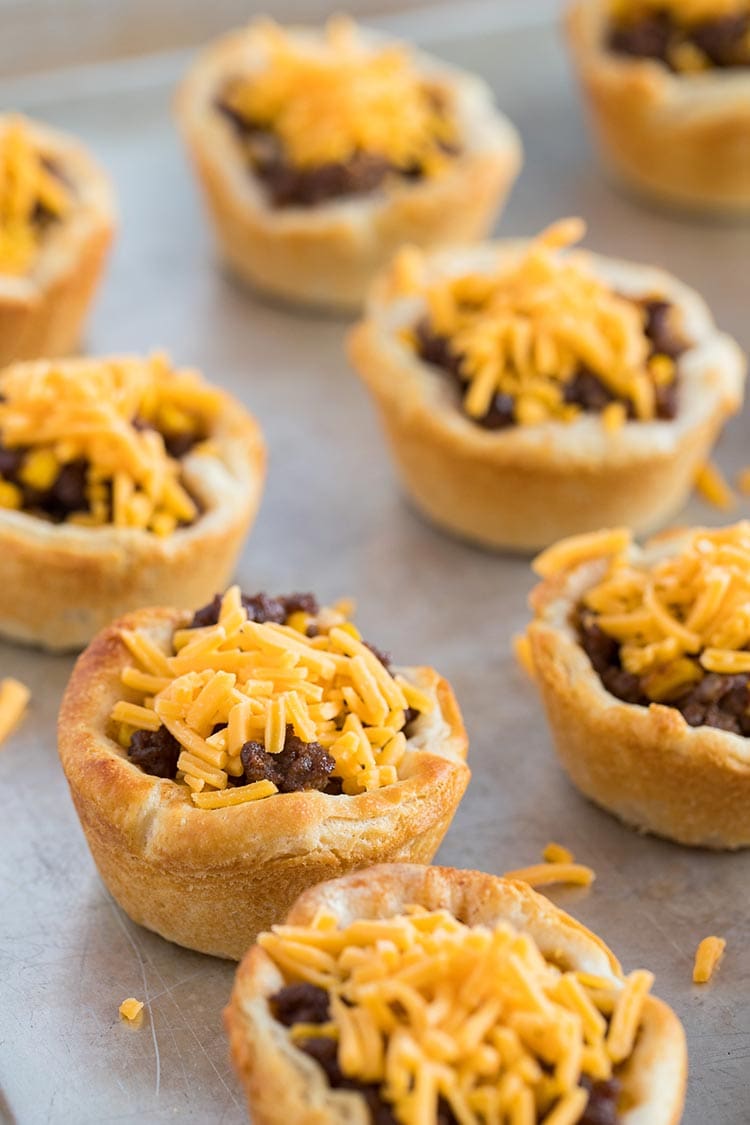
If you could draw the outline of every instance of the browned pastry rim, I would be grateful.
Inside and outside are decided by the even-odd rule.
[[[602,0],[574,0],[568,11],[566,30],[598,142],[605,160],[622,179],[639,192],[661,202],[721,214],[750,213],[750,162],[747,155],[747,138],[750,131],[750,68],[714,69],[695,75],[675,74],[657,60],[623,56],[608,49],[606,41],[607,4]]]
[[[615,986],[623,980],[620,966],[611,951],[598,937],[523,883],[473,871],[400,864],[384,865],[328,882],[309,890],[297,901],[285,920],[290,924],[307,925],[321,906],[335,914],[343,927],[358,918],[386,918],[403,910],[406,905],[419,904],[430,910],[445,908],[468,925],[492,925],[503,920],[530,934],[544,953],[565,964],[611,979]],[[233,1062],[246,1096],[254,1125],[283,1125],[294,1120],[302,1125],[369,1125],[369,1111],[358,1093],[331,1089],[321,1068],[291,1043],[287,1030],[273,1018],[267,1001],[285,982],[267,953],[257,945],[248,951],[238,970],[225,1018]],[[644,1018],[634,1051],[620,1075],[629,1107],[622,1115],[622,1125],[677,1125],[682,1112],[687,1064],[684,1031],[674,1012],[659,1000],[649,996],[644,1007]]]
[[[468,741],[450,685],[431,668],[401,669],[438,704],[434,712],[417,719],[396,784],[354,796],[338,796],[315,791],[281,794],[239,806],[208,810],[195,807],[186,786],[144,774],[106,733],[111,709],[124,694],[119,675],[132,658],[119,636],[122,627],[143,629],[166,649],[174,628],[186,625],[191,615],[172,609],[149,609],[132,614],[103,631],[80,657],[63,698],[59,723],[59,752],[79,817],[102,878],[117,901],[134,920],[176,943],[218,956],[239,959],[260,930],[281,919],[301,891],[318,882],[379,861],[430,861],[445,833],[470,777],[464,760]]]
[[[450,377],[424,362],[401,337],[401,330],[413,328],[427,310],[422,297],[400,292],[396,266],[384,272],[371,289],[364,318],[350,335],[350,356],[377,406],[401,481],[415,504],[438,526],[485,546],[524,551],[536,550],[568,535],[623,524],[638,530],[652,530],[679,509],[690,493],[696,473],[726,419],[741,406],[746,359],[734,341],[718,331],[709,310],[698,294],[664,271],[592,254],[587,256],[596,273],[624,294],[665,296],[682,314],[685,335],[694,343],[680,359],[680,404],[674,421],[628,422],[614,433],[607,432],[599,415],[583,414],[571,423],[552,422],[488,432],[462,413]],[[425,260],[426,281],[473,271],[488,272],[502,258],[516,254],[527,244],[511,240],[431,254]]]
[[[600,580],[607,563],[593,560],[545,580],[531,594],[536,617],[528,629],[535,675],[560,760],[573,782],[582,793],[635,828],[685,844],[720,849],[733,849],[750,845],[750,740],[709,726],[690,727],[677,709],[653,702],[648,708],[623,702],[607,691],[579,642],[570,618],[585,591]],[[654,560],[680,547],[681,533],[671,533],[656,537],[645,545],[645,557]]]
[[[37,122],[22,118],[24,128],[41,150],[61,167],[75,194],[71,211],[46,233],[39,253],[30,272],[19,276],[0,275],[0,366],[19,360],[68,354],[78,346],[83,321],[100,279],[115,228],[115,207],[109,180],[84,146],[70,137]],[[15,115],[0,116],[0,130],[19,118]]]
[[[400,244],[409,241],[426,247],[471,241],[486,234],[520,169],[521,143],[511,123],[494,108],[491,92],[480,79],[417,52],[417,63],[434,82],[444,86],[455,99],[463,147],[444,174],[418,182],[405,182],[367,196],[337,200],[312,208],[274,208],[267,202],[261,181],[247,168],[230,124],[216,111],[214,101],[224,79],[258,64],[251,27],[223,36],[203,52],[182,83],[176,106],[178,119],[212,218],[222,256],[233,271],[260,291],[293,302],[340,310],[359,308],[373,275],[386,264]],[[315,29],[293,28],[289,34],[304,41],[322,34]],[[358,35],[377,42],[375,34],[359,30]]]
[[[245,538],[258,510],[265,476],[265,446],[256,420],[227,392],[218,391],[221,405],[210,432],[215,453],[190,453],[182,459],[182,476],[202,510],[195,522],[162,537],[138,528],[84,527],[68,522],[56,524],[23,511],[0,509],[0,634],[54,651],[78,650],[118,615],[138,607],[168,602],[183,607],[201,605],[228,582]],[[97,360],[61,360],[58,365],[75,367]],[[29,373],[43,360],[28,364]]]

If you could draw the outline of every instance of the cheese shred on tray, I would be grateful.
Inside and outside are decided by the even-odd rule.
[[[220,397],[193,370],[174,370],[165,356],[156,354],[146,359],[130,358],[45,361],[8,367],[0,377],[0,508],[27,512],[55,523],[66,522],[92,528],[106,526],[146,530],[162,537],[197,520],[201,510],[182,480],[181,458],[208,448],[211,425],[220,405]]]
[[[71,190],[52,165],[39,150],[21,119],[12,119],[0,135],[0,274],[19,276],[29,272],[34,265],[45,231],[50,224],[63,218],[70,209],[72,201]]]
[[[412,247],[405,248],[393,269],[396,290],[422,295],[427,310],[422,320],[402,333],[403,342],[425,361],[443,369],[457,380],[462,396],[462,410],[473,421],[492,430],[514,425],[533,425],[549,421],[572,422],[584,412],[598,413],[607,431],[617,431],[627,420],[648,421],[673,418],[677,409],[678,359],[688,345],[681,334],[677,311],[659,295],[649,293],[640,298],[623,296],[597,275],[585,254],[560,254],[581,238],[586,228],[580,219],[567,219],[554,224],[519,251],[501,256],[495,268],[431,280],[423,275],[421,254]]]
[[[122,683],[131,698],[118,701],[111,714],[115,736],[134,763],[153,775],[174,779],[190,788],[193,802],[202,808],[221,808],[264,798],[276,793],[312,789],[354,795],[394,783],[407,748],[407,729],[418,714],[432,711],[434,701],[400,674],[392,674],[384,659],[365,644],[346,614],[349,604],[320,609],[311,594],[272,599],[264,595],[245,599],[236,585],[195,615],[192,626],[175,631],[167,653],[142,630],[122,630],[122,639],[136,662],[122,673]]]
[[[286,984],[270,1001],[272,1013],[288,1027],[293,1044],[324,1064],[329,1078],[340,1075],[349,1088],[376,1086],[380,1098],[401,1125],[433,1125],[440,1120],[478,1125],[500,1122],[551,1125],[573,1125],[582,1119],[589,1102],[608,1112],[607,1120],[617,1120],[618,1069],[632,1055],[653,976],[644,970],[635,971],[621,984],[580,971],[567,971],[545,959],[532,937],[507,925],[467,927],[445,910],[429,911],[414,906],[390,919],[355,921],[342,930],[334,916],[321,909],[309,926],[278,925],[257,940],[279,969]]]

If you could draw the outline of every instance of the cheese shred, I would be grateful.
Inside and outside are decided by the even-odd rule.
[[[726,946],[726,939],[714,936],[710,936],[703,939],[697,948],[693,972],[693,983],[706,983],[711,979],[724,953]]]
[[[13,678],[5,678],[0,683],[0,744],[5,741],[21,721],[29,703],[31,693],[29,689],[19,681]]]

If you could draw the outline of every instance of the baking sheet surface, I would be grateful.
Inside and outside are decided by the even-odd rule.
[[[270,445],[270,474],[262,512],[238,570],[244,590],[314,589],[324,599],[355,594],[364,633],[402,663],[432,662],[453,682],[469,728],[474,779],[439,855],[441,862],[500,872],[535,861],[549,839],[561,841],[598,872],[592,891],[561,890],[554,898],[609,941],[627,969],[649,966],[657,975],[656,992],[675,1007],[687,1027],[691,1065],[686,1125],[745,1125],[750,1119],[750,946],[747,937],[750,854],[710,855],[639,837],[580,799],[558,770],[535,693],[513,663],[509,637],[524,626],[531,578],[526,561],[489,555],[446,538],[422,522],[400,497],[373,414],[342,353],[344,323],[286,312],[253,299],[216,270],[206,225],[170,118],[169,104],[176,63],[170,60],[113,78],[55,83],[0,89],[0,99],[82,135],[112,171],[121,203],[121,232],[111,272],[94,316],[87,344],[94,353],[168,348],[176,361],[197,365],[244,400],[259,415]],[[68,797],[55,750],[55,715],[72,662],[0,644],[0,675],[15,674],[33,688],[31,714],[0,755],[4,807],[0,856],[1,1116],[20,1122],[243,1122],[245,1109],[228,1063],[220,1015],[231,985],[233,966],[176,948],[131,923],[109,899],[96,874]],[[529,234],[562,214],[583,214],[590,222],[589,244],[598,250],[662,264],[705,292],[722,326],[749,346],[750,230],[684,220],[644,209],[608,186],[593,162],[557,32],[546,26],[431,40],[429,16],[414,28],[428,47],[487,76],[524,136],[528,160],[500,229],[510,235]],[[700,990],[689,983],[695,947],[710,932],[727,937],[727,956],[714,982]],[[745,418],[729,425],[717,457],[731,472],[750,460]],[[147,1002],[141,1027],[126,1026],[117,1016],[120,1001],[131,994]],[[722,522],[720,514],[695,500],[680,521]]]

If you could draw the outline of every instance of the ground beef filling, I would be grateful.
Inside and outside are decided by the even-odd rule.
[[[245,777],[233,780],[235,784],[247,784],[263,780],[271,780],[280,793],[326,789],[336,762],[318,742],[306,743],[296,736],[292,725],[287,723],[284,749],[276,754],[268,754],[261,743],[253,741],[245,742],[240,754]]]
[[[658,60],[676,73],[687,69],[680,64],[680,52],[687,46],[697,49],[696,61],[706,67],[732,68],[750,65],[750,14],[729,15],[706,21],[687,27],[676,22],[670,14],[662,11],[623,23],[616,24],[609,29],[608,46],[613,52],[633,57]]]
[[[215,104],[218,111],[230,121],[243,148],[249,163],[267,191],[271,203],[275,208],[294,207],[314,207],[329,201],[346,197],[366,195],[378,189],[389,176],[396,176],[408,180],[420,180],[424,173],[420,165],[398,166],[382,156],[363,152],[355,153],[347,162],[332,162],[309,168],[301,168],[294,165],[286,158],[282,144],[272,131],[253,124],[239,114],[220,97]],[[440,151],[454,156],[458,150],[452,146],[440,145]]]
[[[129,759],[146,773],[160,778],[174,779],[177,771],[177,762],[181,752],[180,744],[163,725],[156,732],[143,730],[135,731],[131,737],[128,749]]]
[[[61,523],[73,516],[90,512],[91,508],[88,496],[88,482],[89,464],[87,460],[79,459],[63,464],[57,477],[48,489],[41,490],[26,483],[23,478],[23,468],[27,457],[34,452],[33,447],[19,447],[9,448],[0,444],[0,478],[14,485],[20,490],[22,511],[55,523]],[[185,456],[201,438],[195,435],[162,433],[166,452],[177,461]],[[133,422],[134,429],[155,428],[136,418]],[[111,508],[111,485],[105,485],[110,495],[109,504]],[[200,510],[200,506],[193,496],[194,502]]]
[[[708,673],[687,692],[668,704],[680,712],[688,724],[693,727],[708,726],[746,737],[750,736],[750,674]],[[650,701],[643,688],[642,678],[624,669],[620,662],[620,644],[597,626],[594,616],[583,610],[578,615],[577,627],[581,644],[605,687],[611,694],[627,703],[648,706]]]
[[[242,604],[247,612],[249,620],[260,624],[267,623],[285,624],[289,617],[296,612],[304,612],[313,617],[319,613],[320,609],[319,603],[312,593],[297,593],[273,597],[262,592],[252,596],[241,594]],[[216,594],[212,601],[195,612],[189,628],[197,628],[213,626],[218,623],[222,599],[222,594]]]
[[[361,1083],[346,1077],[339,1066],[337,1042],[327,1035],[299,1040],[296,1045],[316,1062],[323,1070],[331,1088],[357,1091],[365,1100],[370,1112],[372,1125],[399,1125],[388,1103],[384,1101],[377,1085]],[[299,1023],[322,1024],[330,1020],[329,997],[325,990],[309,983],[299,983],[284,987],[270,998],[271,1010],[275,1018],[287,1028]],[[616,1104],[622,1087],[616,1078],[594,1083],[584,1075],[580,1083],[589,1091],[589,1101],[578,1125],[621,1125]],[[441,1099],[438,1105],[436,1125],[457,1125],[457,1120],[448,1103]]]
[[[671,303],[658,299],[638,301],[646,313],[644,332],[651,345],[650,356],[663,355],[675,361],[687,350],[688,344],[679,334],[673,323]],[[635,418],[632,402],[616,395],[589,369],[581,367],[564,387],[564,402],[576,405],[585,413],[600,413],[612,402],[621,402],[626,408],[628,418]],[[448,338],[434,333],[428,321],[423,320],[415,328],[418,354],[422,360],[448,373],[453,379],[463,399],[468,382],[462,374],[462,356],[454,351]],[[514,397],[508,394],[496,393],[485,415],[471,420],[484,428],[494,430],[508,428],[516,424]],[[674,419],[678,408],[679,378],[677,374],[670,384],[655,386],[656,416],[662,420]]]

